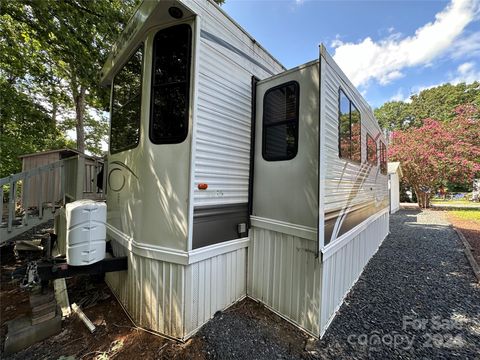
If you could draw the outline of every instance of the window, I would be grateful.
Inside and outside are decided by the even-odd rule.
[[[139,143],[140,131],[141,97],[142,79],[143,45],[138,48],[127,62],[114,78],[112,99],[111,116],[110,149],[110,153],[115,153],[136,147]]]
[[[298,150],[299,98],[299,86],[297,82],[289,82],[270,89],[264,94],[263,115],[263,138],[262,155],[265,160],[270,161],[292,160],[296,155]]]
[[[170,144],[183,142],[188,135],[190,75],[191,47],[191,29],[189,25],[181,24],[157,32],[154,38],[153,47],[153,57],[150,122],[149,137],[154,144]]]
[[[388,170],[387,169],[387,150],[385,145],[381,140],[380,142],[380,165],[381,173],[385,175],[387,175]]]
[[[377,164],[377,145],[375,140],[368,134],[367,135],[367,162],[372,165],[376,166]]]
[[[361,117],[359,111],[351,100],[350,100],[340,88],[339,93],[339,156],[345,159],[349,159],[355,162],[361,162]]]

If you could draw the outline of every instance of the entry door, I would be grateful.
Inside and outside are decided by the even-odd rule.
[[[289,71],[258,83],[256,94],[256,124],[254,170],[254,183],[252,219],[259,218],[266,221],[279,221],[292,225],[302,225],[316,231],[318,222],[318,120],[319,116],[318,97],[318,62],[295,71]]]

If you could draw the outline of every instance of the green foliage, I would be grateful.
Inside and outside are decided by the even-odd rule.
[[[410,97],[410,102],[398,101],[393,101],[387,102],[374,111],[376,117],[381,127],[389,131],[398,130],[404,130],[412,126],[419,127],[423,125],[423,120],[429,118],[441,121],[451,121],[456,115],[454,109],[460,105],[475,105],[480,108],[480,82],[477,81],[470,84],[461,83],[456,85],[446,84],[422,91],[418,94]]]
[[[457,106],[471,104],[480,107],[480,82],[477,81],[470,84],[461,83],[456,85],[446,84],[422,91],[417,95],[412,95],[411,100],[410,109],[411,113],[414,117],[416,125],[421,125],[421,120],[428,118],[435,119],[441,121],[450,121],[456,116],[455,109]]]
[[[11,84],[0,77],[0,178],[21,171],[21,163],[19,156],[25,154],[45,150],[70,146],[74,145],[64,137],[58,130],[45,108],[35,102],[27,95],[19,91]]]
[[[101,141],[107,133],[108,127],[104,116],[98,110],[108,108],[109,92],[98,85],[100,70],[114,42],[140,0],[112,0],[108,1],[66,0],[62,1],[48,0],[36,1],[0,1],[0,88],[2,132],[1,137],[1,174],[20,171],[18,155],[72,145],[65,138],[65,130],[77,129],[78,149],[101,155]]]
[[[393,130],[404,129],[410,126],[413,119],[413,115],[411,113],[410,104],[400,101],[391,101],[384,103],[381,107],[374,110],[375,117],[376,117],[381,127],[390,131]]]
[[[446,184],[471,184],[472,180],[480,171],[480,107],[472,105],[463,105],[455,108],[455,117],[450,121],[439,121],[431,119],[425,119],[421,127],[411,127],[407,129],[394,131],[391,135],[391,141],[389,149],[389,156],[392,160],[401,162],[404,180],[413,188],[420,201],[420,206],[428,206],[428,199],[421,200],[420,194],[429,192],[433,194],[435,189]]]

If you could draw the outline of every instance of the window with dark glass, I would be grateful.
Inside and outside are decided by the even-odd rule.
[[[262,155],[265,160],[270,161],[292,160],[296,155],[298,150],[299,98],[299,86],[297,82],[289,82],[270,89],[264,94],[263,115],[263,138]]]
[[[387,175],[388,170],[387,169],[387,151],[386,146],[381,140],[380,142],[380,165],[381,173],[385,175]]]
[[[367,135],[367,162],[372,165],[376,166],[377,164],[377,145],[375,140],[368,134]]]
[[[361,162],[361,119],[360,112],[349,98],[345,94],[342,90],[339,90],[339,156],[345,159],[349,159],[355,162]]]
[[[191,51],[191,28],[186,23],[158,31],[154,37],[153,48],[153,57],[150,124],[149,135],[151,141],[156,144],[164,144],[179,143],[185,140],[188,134],[190,73]]]
[[[143,46],[140,46],[134,53],[120,71],[118,72],[113,81],[113,86],[111,116],[110,149],[110,153],[115,153],[136,147],[139,142],[140,130],[141,97],[142,79]]]

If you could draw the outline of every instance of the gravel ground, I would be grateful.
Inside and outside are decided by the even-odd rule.
[[[66,334],[63,340],[51,340],[61,348],[60,353],[66,355],[78,353],[77,345],[86,360],[104,352],[109,354],[110,348],[120,337],[125,345],[119,352],[111,355],[117,359],[129,359],[135,357],[167,359],[269,359],[457,359],[480,359],[480,288],[464,254],[462,245],[446,219],[444,212],[435,211],[403,210],[392,216],[390,226],[391,233],[366,267],[358,282],[347,296],[337,315],[322,340],[313,341],[300,330],[252,300],[246,299],[223,312],[220,312],[184,345],[161,341],[152,335],[141,333],[142,339],[130,336],[137,334],[119,309],[113,321],[109,314],[116,302],[101,304],[100,308],[86,309],[87,317],[100,321],[105,330],[101,339],[93,339],[80,321],[65,325]],[[50,348],[50,355],[58,352],[49,341],[25,351],[25,358],[39,358],[38,349]],[[83,342],[77,344],[79,334]]]
[[[202,329],[196,337],[202,341],[205,357],[209,359],[368,359],[480,359],[480,291],[457,236],[441,212],[404,210],[391,217],[391,233],[377,253],[368,264],[359,280],[347,297],[339,312],[322,340],[311,343],[306,347],[311,351],[304,351],[307,337],[296,329],[288,329],[289,324],[268,314],[267,310],[246,311],[241,304],[218,315]],[[252,300],[244,308],[252,308]]]
[[[340,358],[416,359],[420,358],[453,359],[480,359],[480,287],[476,281],[457,236],[442,212],[430,211],[401,211],[391,217],[390,228],[391,233],[368,264],[358,282],[348,296],[324,337],[317,345],[319,357],[327,359]]]
[[[207,359],[257,359],[268,360],[308,358],[309,354],[304,351],[308,336],[297,328],[267,309],[262,305],[248,298],[223,312],[218,312],[214,318],[204,326],[195,337],[200,340],[203,345],[202,351]]]

